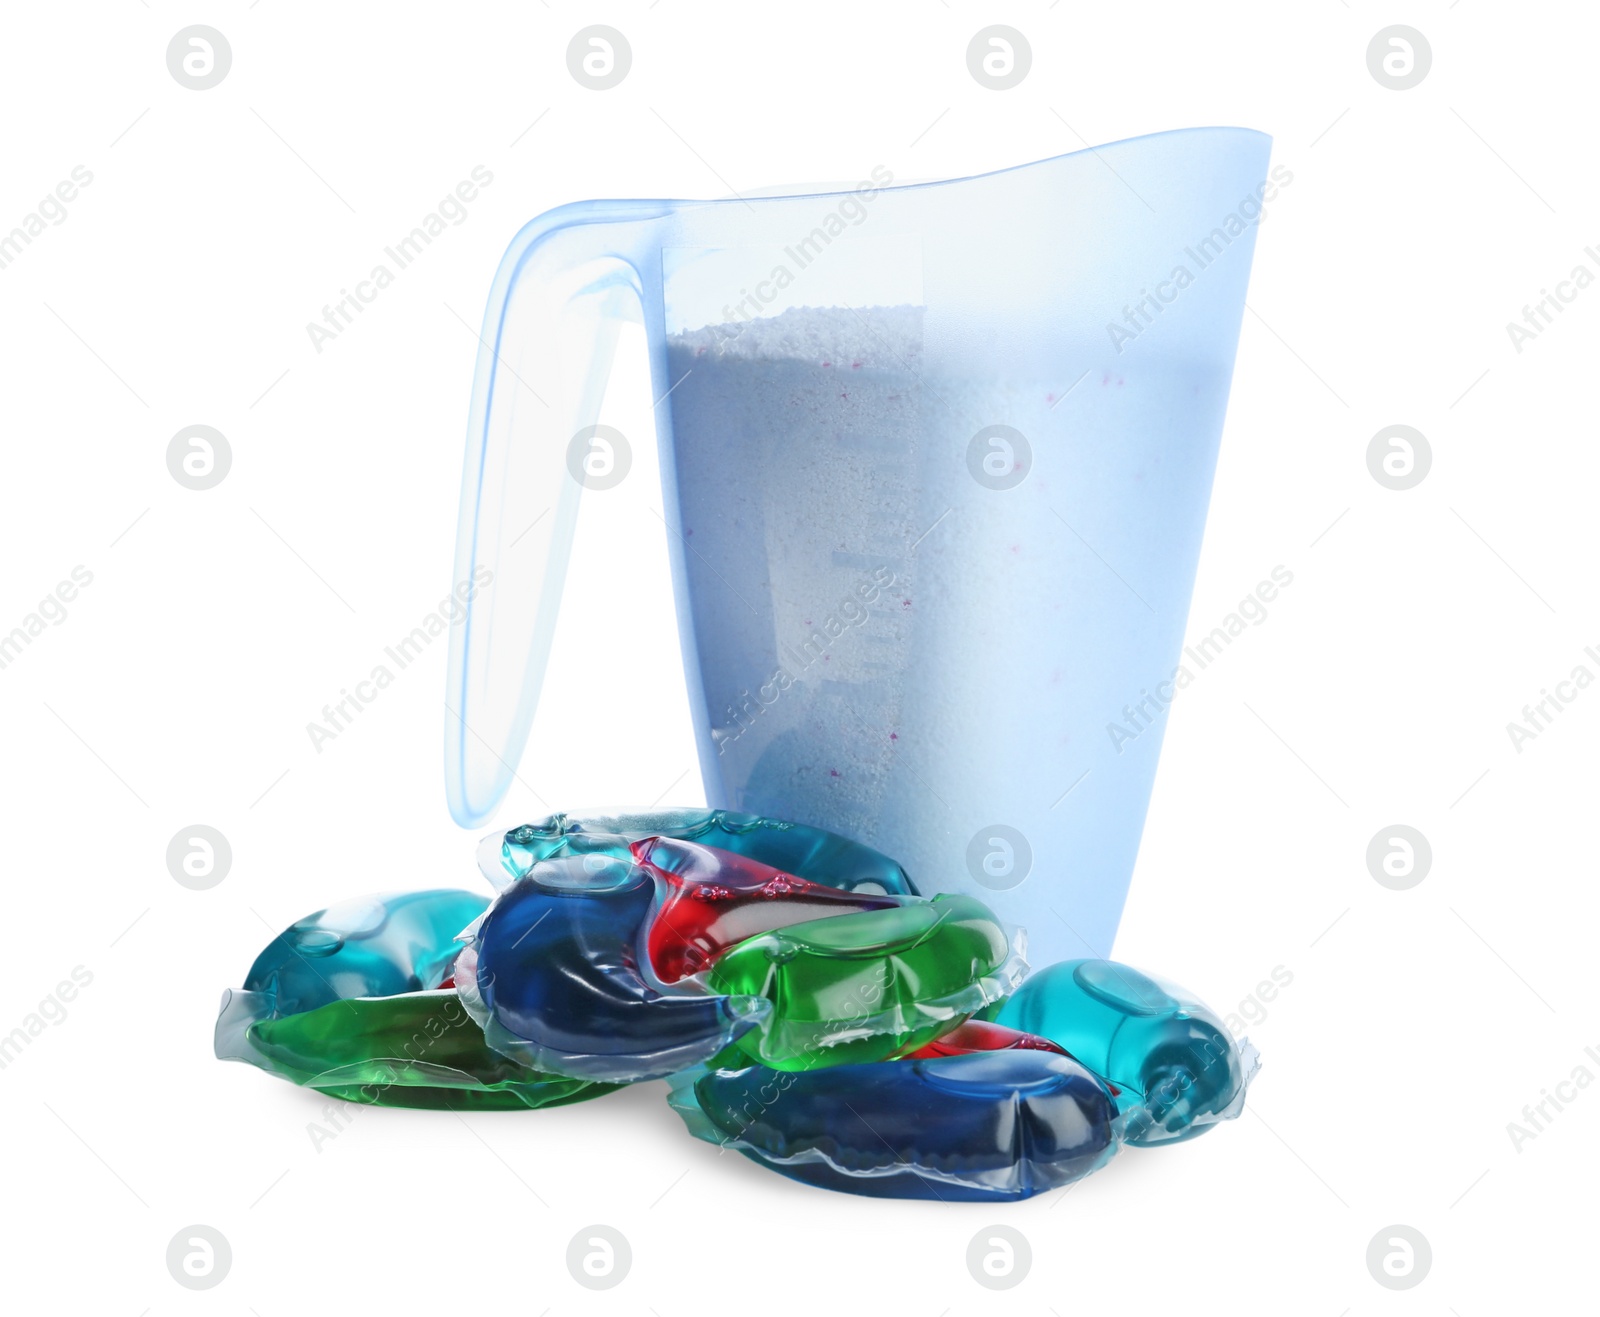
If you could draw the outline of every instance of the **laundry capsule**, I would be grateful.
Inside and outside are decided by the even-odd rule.
[[[1010,999],[987,1012],[997,1023],[1049,1038],[1118,1089],[1127,1143],[1148,1146],[1191,1138],[1242,1112],[1246,1088],[1258,1067],[1258,1053],[1247,1041],[1236,1042],[1217,1016],[1187,990],[1110,960],[1073,960],[1046,967],[1027,979]]]
[[[652,836],[631,843],[620,858],[606,849],[574,850],[531,863],[469,931],[457,972],[457,990],[492,1047],[530,1067],[571,1077],[616,1082],[664,1076],[711,1060],[732,1046],[765,1065],[797,1069],[887,1058],[931,1040],[1010,991],[1025,967],[991,913],[971,897],[934,898],[837,889],[716,847]]]
[[[916,890],[899,864],[877,850],[820,828],[728,810],[669,809],[602,815],[552,814],[540,820],[486,836],[479,845],[479,868],[494,887],[503,888],[540,861],[570,854],[600,854],[621,860],[629,859],[632,844],[653,838],[690,842],[748,858],[777,870],[834,888],[865,893],[916,895]]]
[[[460,945],[453,939],[488,905],[485,897],[465,891],[434,890],[366,897],[344,902],[296,922],[259,954],[240,990],[226,992],[213,1039],[218,1058],[243,1061],[290,1081],[346,1100],[378,1105],[478,1110],[544,1107],[595,1097],[613,1087],[534,1071],[493,1050],[455,992],[451,976]]]
[[[670,1100],[696,1137],[737,1150],[762,1166],[804,1183],[867,1196],[965,1201],[1014,1201],[1072,1183],[1104,1165],[1117,1152],[1116,1105],[1105,1085],[1077,1061],[1055,1050],[1020,1046],[788,1073],[760,1066],[712,1070],[676,1080]]]

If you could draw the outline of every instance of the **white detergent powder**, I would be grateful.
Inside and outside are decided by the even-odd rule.
[[[824,812],[847,834],[862,835],[880,815],[900,722],[912,625],[910,547],[918,534],[918,467],[922,446],[922,308],[794,308],[770,319],[702,328],[669,339],[673,416],[689,572],[697,613],[714,619],[715,643],[699,647],[707,710],[723,761],[760,798],[784,797]]]
[[[1150,653],[1176,649],[1190,582],[1159,579],[1153,566],[1175,558],[1167,536],[1199,536],[1169,512],[1210,455],[1175,451],[1165,441],[1176,409],[1221,405],[1168,368],[1156,380],[1117,376],[1045,381],[972,374],[926,349],[935,340],[920,306],[795,308],[765,319],[700,328],[668,337],[672,446],[700,692],[718,751],[706,788],[719,803],[822,826],[877,846],[901,861],[923,891],[973,891],[1009,919],[1036,923],[1055,897],[1071,910],[1093,885],[1122,887],[1133,860],[1159,733],[1111,754],[1103,728],[1124,704],[1170,672],[1144,672]],[[1010,489],[988,487],[972,473],[974,436],[994,425],[1015,427],[1029,442],[1026,477]],[[974,864],[972,846],[1000,823],[1022,835],[1021,877]],[[1088,954],[1054,918],[1048,939],[1059,954]]]
[[[768,319],[706,327],[669,338],[676,464],[703,686],[725,780],[742,808],[785,808],[848,835],[911,846],[916,829],[952,830],[955,819],[929,817],[941,797],[966,792],[984,754],[970,727],[971,673],[988,665],[994,590],[992,554],[950,555],[951,538],[1004,530],[996,505],[956,518],[953,510],[981,494],[966,466],[966,443],[985,424],[1015,422],[1014,390],[999,382],[924,378],[922,307],[794,308]]]

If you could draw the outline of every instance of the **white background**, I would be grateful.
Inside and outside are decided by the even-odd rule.
[[[1600,643],[1593,579],[1593,372],[1600,290],[1589,289],[1519,354],[1504,329],[1600,242],[1594,159],[1596,18],[1580,6],[1327,2],[1280,5],[940,4],[343,5],[118,3],[8,6],[0,52],[0,232],[83,164],[94,181],[0,276],[4,480],[0,484],[0,632],[12,628],[81,563],[95,580],[0,676],[9,927],[0,1034],[24,1023],[75,965],[94,979],[3,1071],[7,1308],[106,1313],[440,1311],[687,1314],[733,1303],[782,1311],[1459,1313],[1590,1309],[1599,1087],[1586,1088],[1518,1149],[1506,1126],[1578,1067],[1600,1076],[1592,827],[1596,686],[1518,754],[1505,726]],[[312,1146],[317,1097],[210,1056],[215,1002],[279,927],[340,897],[383,888],[474,884],[472,840],[447,818],[440,775],[444,646],[436,645],[319,755],[304,729],[447,593],[476,329],[498,257],[519,225],[557,203],[602,196],[701,196],[804,180],[959,176],[1165,128],[1216,123],[1265,129],[1294,177],[1262,225],[1190,633],[1203,634],[1279,563],[1295,583],[1176,703],[1117,954],[1234,1011],[1278,965],[1294,977],[1249,1030],[1266,1063],[1241,1120],[1179,1149],[1128,1154],[1080,1187],[1008,1208],[879,1202],[808,1190],[688,1138],[655,1083],[558,1112],[468,1117],[345,1107],[336,1139]],[[582,804],[699,800],[648,442],[628,482],[588,505],[535,745],[499,823]],[[479,164],[494,183],[320,355],[304,328]],[[606,1294],[580,1288],[563,1261],[574,1232],[598,1221],[628,1236],[632,1272]],[[964,1264],[969,1239],[996,1221],[1027,1235],[1033,1270],[1005,1294],[979,1288]],[[987,91],[966,70],[967,41],[995,21],[1027,35],[1034,67],[1015,90]],[[567,41],[591,22],[624,31],[634,67],[614,91],[586,90],[566,70]],[[195,1295],[168,1276],[167,1242],[194,1222],[222,1231],[234,1255],[224,1283]],[[1394,1222],[1422,1231],[1434,1256],[1422,1285],[1394,1294],[1368,1275],[1367,1242]],[[234,849],[227,879],[200,893],[172,881],[167,841],[194,822],[220,828]],[[1389,91],[1367,71],[1367,43],[1391,22],[1424,31],[1434,64],[1414,90]],[[194,493],[168,475],[167,442],[192,423],[222,430],[234,463],[219,487]],[[222,30],[234,61],[221,85],[197,93],[168,74],[167,42],[191,22]],[[1368,474],[1367,442],[1392,423],[1420,428],[1434,458],[1420,486],[1394,493]],[[1367,872],[1368,840],[1395,822],[1421,829],[1434,851],[1425,881],[1396,893]],[[605,420],[648,437],[650,402],[638,337],[625,340]]]

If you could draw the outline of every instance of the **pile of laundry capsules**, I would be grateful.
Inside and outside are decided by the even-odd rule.
[[[876,1197],[1014,1201],[1070,1183],[1103,1166],[1123,1143],[1142,1147],[1186,1139],[1240,1113],[1257,1055],[1186,991],[1109,960],[1065,961],[1029,975],[1019,943],[981,902],[965,895],[920,896],[900,866],[880,852],[815,828],[725,811],[671,810],[581,819],[561,814],[484,839],[478,861],[497,894],[433,890],[352,899],[294,923],[259,954],[240,990],[225,993],[215,1035],[215,1052],[351,1102],[458,1110],[530,1109],[585,1100],[638,1080],[668,1077],[672,1103],[693,1133],[799,1181]]]

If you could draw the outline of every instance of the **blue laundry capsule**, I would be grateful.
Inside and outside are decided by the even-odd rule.
[[[706,1141],[732,1147],[759,1164],[804,1183],[865,1196],[963,1201],[1012,1201],[1064,1186],[1102,1167],[1117,1149],[1116,1105],[1103,1083],[1071,1057],[1050,1051],[1018,1049],[833,1067],[798,1073],[753,1066],[736,1070],[715,1069],[676,1080],[671,1101],[693,1133]]]

